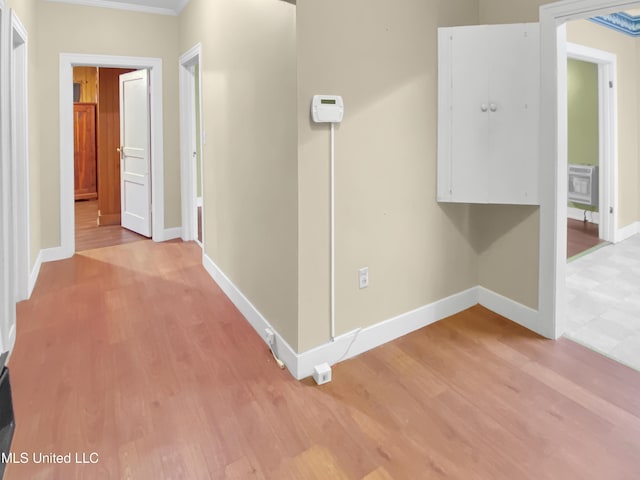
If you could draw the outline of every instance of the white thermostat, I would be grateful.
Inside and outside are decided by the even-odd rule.
[[[331,95],[314,95],[312,99],[312,117],[314,122],[319,123],[340,123],[342,120],[344,112],[344,104],[341,96]]]

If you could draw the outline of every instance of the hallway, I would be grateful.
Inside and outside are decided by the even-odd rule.
[[[32,299],[18,304],[18,338],[10,363],[17,427],[12,449],[16,452],[92,455],[99,460],[94,464],[9,464],[5,480],[85,478],[89,479],[232,478],[324,479],[455,478],[520,478],[524,479],[591,478],[626,479],[636,475],[640,450],[636,435],[640,428],[640,374],[569,341],[549,341],[478,306],[334,366],[332,383],[316,387],[309,378],[298,383],[288,372],[278,369],[264,342],[217,287],[201,265],[201,251],[196,243],[170,242],[136,242],[76,254],[73,258],[43,265]],[[625,448],[602,448],[621,444]]]

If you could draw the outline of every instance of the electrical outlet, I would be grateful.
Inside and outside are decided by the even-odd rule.
[[[265,331],[265,338],[269,346],[273,346],[275,343],[275,335],[274,331],[270,328],[266,328]]]
[[[369,276],[368,267],[364,267],[364,268],[359,269],[358,273],[359,281],[359,288],[362,289],[367,288],[369,285]]]

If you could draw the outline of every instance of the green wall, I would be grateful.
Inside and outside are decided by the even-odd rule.
[[[568,58],[567,69],[568,93],[568,160],[570,164],[598,165],[599,161],[598,93],[598,68],[595,64]],[[568,205],[583,210],[598,211],[598,208],[569,202]]]

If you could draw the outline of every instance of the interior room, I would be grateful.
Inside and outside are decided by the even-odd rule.
[[[634,478],[640,456],[640,364],[630,359],[640,332],[634,308],[640,306],[636,238],[640,230],[638,143],[640,97],[635,80],[639,57],[638,39],[602,24],[622,9],[633,20],[640,1],[443,0],[0,0],[0,479],[138,478],[334,478],[339,479],[442,478]],[[569,83],[596,85],[598,94],[570,109]],[[591,80],[574,81],[581,66]]]
[[[73,68],[74,106],[74,181],[75,244],[77,252],[142,240],[146,237],[121,226],[120,149],[119,81],[120,75],[134,71],[130,69],[118,69],[93,66],[78,66]]]
[[[600,90],[598,76],[602,74],[602,66],[595,57],[592,62],[568,58],[568,153],[569,163],[577,165],[578,170],[575,179],[569,174],[569,199],[571,199],[572,179],[585,195],[587,204],[569,202],[568,215],[567,318],[569,322],[565,336],[636,369],[640,367],[640,332],[637,318],[640,313],[638,301],[636,262],[638,252],[637,225],[629,222],[638,207],[638,186],[633,178],[638,176],[638,157],[636,137],[638,122],[638,110],[626,104],[625,98],[637,98],[637,54],[639,46],[635,29],[640,27],[640,10],[633,9],[594,19],[571,22],[566,26],[568,41],[603,52],[615,58],[617,66],[617,110],[615,132],[617,151],[612,159],[598,144],[607,121],[600,96],[605,96],[613,89],[607,85],[604,93]],[[609,200],[603,195],[598,196],[598,189],[606,189],[607,175],[597,175],[606,168],[607,162],[614,165],[617,174],[611,183]],[[613,237],[605,242],[602,221],[613,217],[618,221]],[[594,165],[599,167],[588,175],[600,176],[592,189],[585,172]]]

